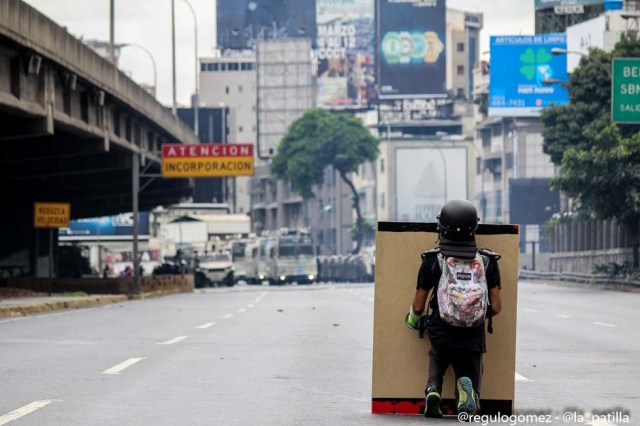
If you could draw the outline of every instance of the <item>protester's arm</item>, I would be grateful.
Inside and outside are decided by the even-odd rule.
[[[429,271],[426,262],[423,262],[419,270],[418,274],[416,290],[414,297],[408,312],[405,318],[405,322],[408,327],[415,330],[419,328],[421,318],[424,314],[429,291],[427,285]]]
[[[424,312],[428,295],[428,291],[422,288],[418,288],[415,293],[413,301],[411,306],[414,313],[420,316]]]
[[[502,287],[500,273],[498,264],[497,259],[493,259],[489,262],[489,266],[487,272],[487,276],[489,287],[489,296],[492,313],[493,316],[498,315],[502,309],[501,302],[500,291]]]

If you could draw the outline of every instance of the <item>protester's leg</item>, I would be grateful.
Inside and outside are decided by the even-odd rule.
[[[442,412],[440,407],[443,378],[449,364],[448,358],[442,353],[443,349],[433,345],[432,346],[429,352],[429,376],[427,386],[425,390],[425,416],[430,417],[442,417]]]
[[[451,355],[451,363],[454,369],[456,380],[456,388],[455,393],[457,405],[459,411],[464,411],[470,414],[476,414],[479,410],[479,394],[482,375],[482,362],[483,354],[479,352],[460,350],[455,350]]]

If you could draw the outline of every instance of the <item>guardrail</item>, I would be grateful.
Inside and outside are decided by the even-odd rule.
[[[629,279],[631,278],[618,278],[603,274],[590,274],[571,272],[545,272],[526,270],[519,270],[519,279],[542,280],[565,281],[573,282],[606,285],[616,285],[640,288],[640,281]]]

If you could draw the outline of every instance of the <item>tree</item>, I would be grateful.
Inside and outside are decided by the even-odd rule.
[[[352,193],[358,231],[356,237],[356,246],[353,252],[358,253],[361,247],[364,234],[364,224],[360,208],[360,196],[349,174],[357,171],[359,166],[366,162],[375,160],[378,155],[378,141],[362,123],[360,119],[348,114],[339,114],[313,108],[291,124],[286,134],[279,144],[277,153],[270,166],[271,173],[277,178],[290,182],[294,190],[298,191],[304,199],[314,198],[312,186],[324,183],[324,171],[329,165],[337,171]]]
[[[635,268],[640,266],[639,248],[640,242],[640,125],[615,125],[610,122],[611,94],[611,58],[616,57],[640,57],[640,43],[637,32],[624,33],[611,54],[595,48],[589,51],[589,55],[581,59],[579,66],[575,69],[566,85],[571,103],[561,106],[555,106],[545,109],[541,116],[543,123],[544,151],[551,156],[552,161],[560,167],[559,176],[552,180],[552,188],[565,192],[576,201],[577,207],[602,219],[617,219],[625,225],[633,237],[633,255]]]

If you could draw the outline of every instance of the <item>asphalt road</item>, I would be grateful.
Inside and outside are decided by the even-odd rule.
[[[370,415],[373,300],[373,284],[324,284],[310,286],[267,287],[243,286],[214,289],[83,310],[0,321],[0,425],[272,425],[426,424],[423,417]],[[552,423],[520,422],[515,424],[640,424],[639,359],[640,349],[640,294],[634,294],[521,282],[519,296],[516,399],[519,414],[534,410],[552,410],[555,416],[568,409],[592,412],[599,409],[629,410],[630,422],[595,423],[577,418],[572,423],[552,418]],[[452,424],[451,418],[433,423]]]

